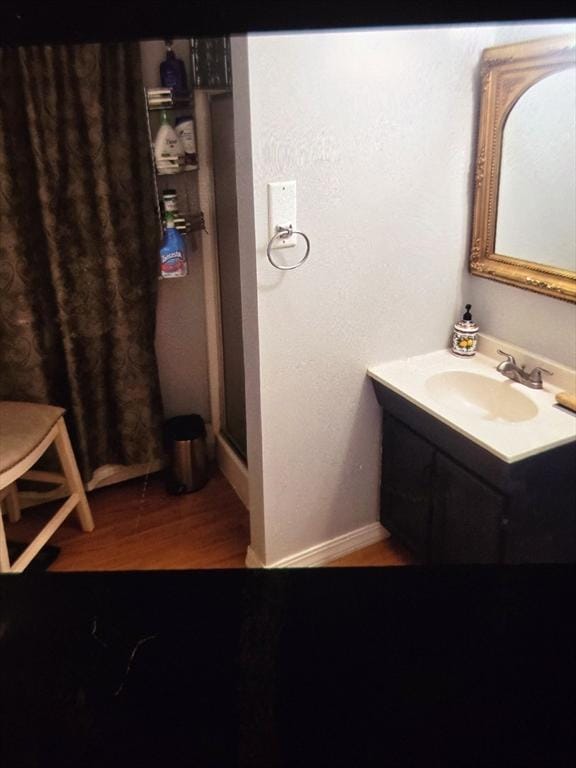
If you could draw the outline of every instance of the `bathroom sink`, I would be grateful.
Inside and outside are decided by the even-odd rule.
[[[513,382],[505,378],[499,381],[482,374],[465,371],[447,371],[431,375],[426,381],[426,388],[433,398],[447,407],[461,411],[469,416],[492,421],[519,422],[534,419],[538,414],[538,408],[534,401],[519,389],[512,386]]]
[[[479,350],[473,357],[458,357],[446,349],[374,365],[368,368],[368,375],[378,383],[422,409],[506,462],[514,462],[576,440],[576,415],[557,407],[555,394],[562,390],[576,391],[576,375],[574,371],[544,358],[538,358],[527,351],[488,336],[479,336]],[[526,363],[530,370],[537,364],[554,373],[552,377],[547,375],[542,389],[531,389],[502,375],[495,369],[502,360],[496,349],[503,349],[513,353],[521,364]]]

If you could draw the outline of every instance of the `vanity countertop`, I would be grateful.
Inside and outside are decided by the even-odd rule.
[[[367,373],[373,379],[416,405],[506,462],[512,463],[576,440],[576,415],[556,405],[555,395],[565,387],[552,386],[547,379],[539,391],[504,377],[496,368],[503,358],[491,356],[498,342],[486,336],[482,347],[484,351],[468,358],[457,356],[445,349],[417,356],[370,366]],[[570,369],[554,365],[557,382],[564,384],[572,379]],[[502,348],[508,350],[511,346],[502,342]],[[546,368],[550,368],[550,361],[546,361]]]

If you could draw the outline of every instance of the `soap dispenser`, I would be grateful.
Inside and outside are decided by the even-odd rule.
[[[458,356],[472,356],[476,353],[477,337],[479,327],[472,319],[470,303],[465,305],[466,310],[461,321],[455,323],[452,338],[452,344],[451,351]]]

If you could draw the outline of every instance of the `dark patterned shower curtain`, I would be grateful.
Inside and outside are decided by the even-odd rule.
[[[0,49],[0,399],[50,403],[67,407],[67,419],[83,479],[88,481],[96,468],[109,464],[139,465],[162,457],[161,434],[162,408],[154,347],[158,238],[145,123],[145,110],[138,44],[133,43],[19,47]]]

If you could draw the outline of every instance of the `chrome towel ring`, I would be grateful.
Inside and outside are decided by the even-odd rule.
[[[267,247],[267,257],[271,264],[276,268],[280,270],[291,270],[300,267],[305,262],[309,255],[310,251],[310,242],[308,237],[302,232],[294,231],[291,225],[287,227],[276,226],[276,232],[270,240]],[[271,246],[276,239],[280,237],[289,237],[294,234],[302,236],[306,243],[306,251],[303,257],[296,264],[289,266],[283,266],[276,263],[272,258],[270,251]]]

